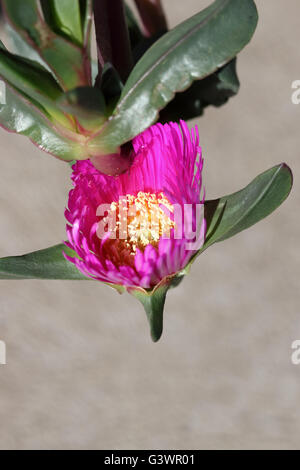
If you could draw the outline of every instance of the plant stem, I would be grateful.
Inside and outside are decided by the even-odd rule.
[[[135,0],[135,2],[139,12],[144,26],[145,34],[149,37],[153,36],[157,34],[168,30],[167,22],[163,7],[160,0]]]
[[[98,58],[98,63],[99,73],[96,82],[96,87],[100,81],[104,65],[109,62],[113,65],[118,72],[123,82],[127,80],[129,74],[132,68],[133,64],[128,31],[125,15],[125,10],[123,0],[94,0],[94,16],[96,35]]]

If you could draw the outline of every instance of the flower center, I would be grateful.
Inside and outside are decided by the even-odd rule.
[[[175,227],[174,221],[172,221],[167,212],[174,213],[174,208],[172,204],[163,193],[146,193],[141,191],[135,196],[128,194],[119,203],[113,202],[110,207],[111,213],[115,213],[115,226],[114,231],[118,239],[125,244],[125,246],[130,252],[134,256],[138,247],[142,252],[149,243],[156,247],[161,237],[166,237],[170,236],[170,230]]]

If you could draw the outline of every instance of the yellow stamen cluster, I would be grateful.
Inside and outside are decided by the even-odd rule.
[[[130,252],[134,256],[138,247],[142,252],[148,244],[152,244],[153,246],[157,246],[159,241],[162,236],[168,236],[171,229],[175,227],[175,223],[169,217],[168,213],[174,213],[173,206],[163,193],[153,194],[155,193],[146,193],[141,191],[135,196],[128,194],[121,203],[113,202],[110,207],[111,213],[115,213],[116,217],[116,221],[114,230],[118,239],[123,240],[125,246]]]

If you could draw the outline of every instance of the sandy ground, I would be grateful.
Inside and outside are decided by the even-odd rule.
[[[300,448],[300,367],[291,363],[291,342],[300,338],[299,282],[300,255],[299,246],[299,134],[300,106],[291,104],[291,82],[300,78],[299,33],[300,4],[298,0],[258,0],[260,23],[252,43],[240,55],[238,66],[242,87],[239,95],[221,110],[211,109],[198,121],[205,158],[205,184],[208,197],[213,198],[242,188],[258,174],[284,160],[294,169],[295,185],[291,196],[278,211],[256,226],[232,239],[209,249],[193,267],[191,275],[167,299],[164,336],[158,344],[151,344],[144,311],[131,296],[119,296],[104,285],[88,282],[0,281],[0,338],[7,343],[7,366],[0,366],[0,449],[193,449]],[[67,166],[39,151],[25,139],[1,131],[0,256],[20,254],[52,245],[64,239],[64,207],[69,184]],[[199,10],[209,2],[196,0],[165,0],[171,26]]]

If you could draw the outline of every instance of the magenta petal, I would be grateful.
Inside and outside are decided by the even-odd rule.
[[[78,258],[71,258],[65,254],[66,259],[75,264],[84,274],[97,280],[127,286],[139,286],[145,288],[152,288],[164,278],[183,269],[196,251],[200,249],[204,242],[206,229],[205,220],[201,220],[199,241],[193,245],[193,249],[188,248],[190,241],[183,236],[180,240],[174,238],[173,229],[170,239],[159,239],[158,246],[149,244],[142,249],[137,248],[133,254],[117,240],[111,240],[108,233],[101,241],[98,237],[97,231],[100,218],[97,214],[98,207],[102,204],[118,203],[120,197],[135,196],[140,192],[155,194],[163,193],[172,204],[177,204],[184,210],[184,204],[194,205],[204,201],[201,195],[203,162],[197,126],[190,132],[185,122],[181,120],[180,125],[174,123],[154,125],[133,140],[134,158],[133,164],[127,172],[117,177],[104,175],[97,170],[89,160],[79,161],[73,166],[72,180],[75,187],[69,193],[68,207],[65,212],[65,217],[68,223],[67,228],[68,241],[65,245],[77,252]],[[187,223],[191,229],[196,225],[195,211],[191,211],[190,219]]]

